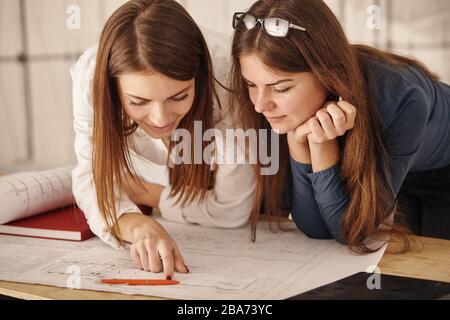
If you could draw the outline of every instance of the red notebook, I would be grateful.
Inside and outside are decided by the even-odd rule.
[[[8,223],[0,226],[0,234],[34,237],[40,238],[64,240],[79,241],[83,241],[93,237],[94,235],[90,230],[89,226],[85,217],[81,210],[75,206],[71,206],[69,207],[63,208]]]

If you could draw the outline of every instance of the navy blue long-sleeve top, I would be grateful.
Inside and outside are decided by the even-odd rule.
[[[372,95],[378,109],[383,140],[387,149],[391,170],[391,187],[397,196],[408,172],[419,172],[442,168],[450,164],[450,86],[440,82],[433,81],[413,66],[408,66],[398,69],[385,62],[370,60],[368,64],[373,86]],[[296,162],[291,157],[292,179],[292,217],[299,229],[312,238],[327,239],[333,238],[339,241],[339,231],[341,219],[349,203],[351,196],[346,190],[344,182],[340,174],[340,163],[329,169],[316,173],[312,173],[312,166]]]

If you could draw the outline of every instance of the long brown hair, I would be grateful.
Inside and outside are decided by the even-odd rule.
[[[259,18],[268,17],[283,18],[306,28],[307,32],[292,31],[288,38],[277,38],[266,35],[258,26],[251,30],[235,32],[232,46],[233,65],[230,77],[230,85],[232,92],[230,106],[244,128],[270,128],[269,122],[254,111],[246,83],[241,75],[239,59],[242,55],[255,52],[269,68],[289,73],[304,72],[312,72],[332,96],[342,97],[357,108],[358,114],[354,128],[340,140],[342,151],[341,172],[351,199],[340,226],[340,237],[355,253],[366,253],[375,251],[365,244],[365,239],[376,236],[398,235],[407,251],[410,245],[404,229],[398,226],[391,226],[382,230],[377,227],[383,225],[395,209],[395,198],[390,186],[390,176],[386,150],[382,138],[377,109],[371,96],[371,86],[370,75],[366,64],[368,58],[386,61],[398,67],[408,64],[416,67],[433,79],[437,78],[421,64],[415,60],[382,51],[366,46],[351,46],[338,20],[326,4],[320,0],[259,0],[247,12]],[[280,155],[280,170],[276,176],[262,176],[257,174],[257,195],[260,203],[264,203],[266,213],[279,216],[286,204],[283,187],[287,183],[289,176],[289,154],[285,135],[281,138]],[[256,225],[259,219],[259,212],[255,211],[252,217],[252,230],[256,233]],[[256,164],[255,171],[259,172],[260,166]]]
[[[180,123],[179,127],[188,130],[193,136],[194,128],[194,121],[202,121],[203,131],[214,127],[213,106],[214,101],[220,104],[215,88],[212,63],[206,42],[199,28],[183,7],[174,0],[134,0],[126,3],[113,13],[107,22],[101,35],[97,57],[93,88],[94,125],[93,134],[93,173],[98,205],[111,232],[121,241],[120,230],[117,221],[117,200],[130,188],[127,177],[136,177],[131,161],[130,150],[132,143],[130,137],[139,127],[127,115],[121,105],[117,89],[117,78],[125,73],[158,72],[168,77],[181,81],[196,80],[195,97],[192,108]],[[207,163],[175,165],[170,171],[171,196],[184,203],[196,200],[204,200],[208,190],[213,187],[215,172]],[[171,142],[169,152],[173,149],[175,143]]]

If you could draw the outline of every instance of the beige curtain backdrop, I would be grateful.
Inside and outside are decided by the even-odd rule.
[[[24,170],[45,169],[74,163],[71,94],[70,66],[84,49],[96,43],[103,24],[107,18],[125,0],[0,0],[0,172],[13,172]],[[446,81],[450,83],[450,0],[328,0],[327,3],[340,19],[351,41],[368,44],[417,57],[423,61]],[[234,11],[243,11],[251,6],[253,0],[180,0],[201,26],[232,35],[231,17]],[[78,14],[80,18],[79,29],[71,19]]]

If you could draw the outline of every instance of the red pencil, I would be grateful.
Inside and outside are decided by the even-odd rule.
[[[105,284],[109,284],[136,285],[175,285],[179,284],[179,281],[174,280],[158,279],[102,279],[101,278],[100,283]]]

